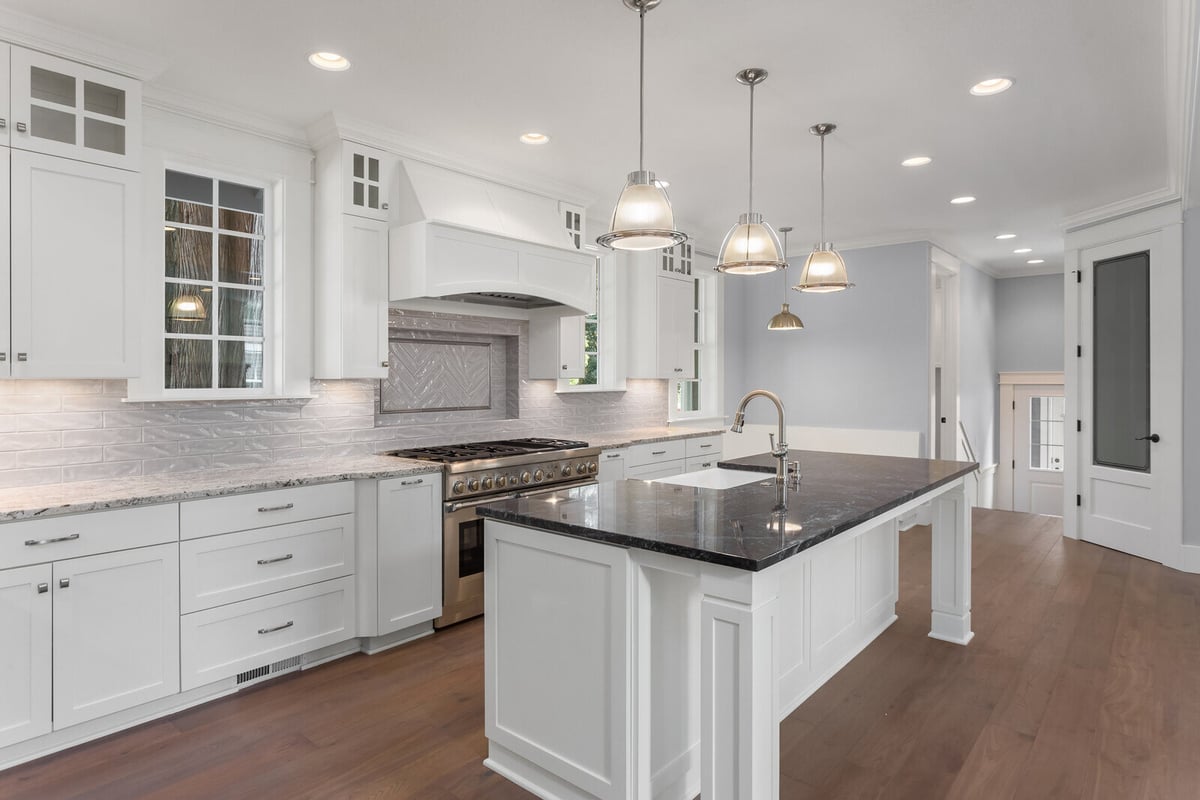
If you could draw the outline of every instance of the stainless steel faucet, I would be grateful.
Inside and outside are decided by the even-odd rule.
[[[786,461],[788,454],[788,445],[786,441],[786,427],[784,407],[779,397],[775,393],[765,390],[757,389],[748,393],[741,399],[732,424],[729,431],[740,434],[744,428],[745,409],[749,401],[756,396],[765,397],[775,404],[778,414],[778,442],[773,434],[769,434],[771,446],[771,454],[778,460],[776,482],[781,485],[785,482],[786,468]]]

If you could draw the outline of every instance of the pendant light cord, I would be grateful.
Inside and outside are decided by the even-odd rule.
[[[786,273],[787,263],[788,236],[789,232],[788,229],[783,231],[784,237],[783,252],[782,254],[784,263],[784,267],[780,271],[783,278],[783,302],[785,306],[787,299],[788,282]]]
[[[821,247],[824,248],[825,238],[825,210],[824,206],[825,184],[825,133],[820,134],[820,233]]]
[[[750,108],[749,121],[750,125],[749,136],[749,183],[748,206],[748,213],[753,214],[753,189],[754,181],[753,177],[754,165],[754,94],[755,86],[752,82],[750,85]]]
[[[644,171],[644,87],[645,53],[644,41],[645,37],[645,16],[646,12],[644,6],[639,10],[640,24],[639,50],[640,54],[639,67],[639,171]]]

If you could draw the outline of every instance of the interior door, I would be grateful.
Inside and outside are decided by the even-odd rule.
[[[1065,399],[1062,385],[1017,386],[1014,391],[1013,458],[1014,463],[1013,510],[1042,514],[1061,516],[1063,507],[1063,480],[1065,441]]]
[[[1080,329],[1080,386],[1078,431],[1080,448],[1079,533],[1082,539],[1156,561],[1163,561],[1165,528],[1176,524],[1181,498],[1177,489],[1181,466],[1179,400],[1182,391],[1180,383],[1181,311],[1177,284],[1167,278],[1171,264],[1163,233],[1155,233],[1081,252],[1079,289]]]

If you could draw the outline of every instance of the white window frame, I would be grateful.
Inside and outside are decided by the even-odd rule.
[[[700,353],[699,367],[700,397],[699,409],[692,411],[679,411],[676,402],[681,383],[690,382],[690,379],[668,379],[668,421],[673,422],[715,418],[720,417],[721,377],[720,350],[718,333],[720,325],[720,281],[718,273],[708,274],[698,271],[691,277],[699,283],[700,289],[701,341],[694,344],[694,350]]]
[[[569,379],[557,379],[556,393],[622,392],[627,390],[626,365],[621,355],[626,334],[621,328],[621,298],[625,297],[627,288],[623,274],[619,271],[612,253],[603,253],[596,260],[596,280],[597,370],[597,384],[572,385]]]

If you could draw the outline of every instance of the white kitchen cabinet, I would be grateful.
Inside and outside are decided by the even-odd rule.
[[[440,472],[359,482],[360,518],[363,524],[360,533],[359,567],[360,593],[359,636],[380,637],[436,618],[442,614],[442,488]],[[367,504],[374,505],[374,519],[364,511]]]
[[[626,466],[626,479],[650,480],[683,474],[686,470],[686,466],[684,460],[657,462],[635,466]]]
[[[625,304],[626,314],[625,326],[629,333],[628,376],[632,378],[657,378],[690,379],[695,377],[694,333],[694,315],[695,289],[693,277],[660,267],[663,256],[657,253],[641,252],[627,254],[629,295]]]
[[[597,478],[599,482],[622,480],[626,477],[625,472],[625,465],[626,451],[623,449],[603,450],[599,461],[599,468]]]
[[[134,171],[139,169],[141,150],[141,86],[139,81],[71,61],[19,47],[12,47],[10,57],[9,144],[14,148]]]
[[[8,146],[10,142],[11,121],[9,96],[10,90],[10,55],[11,49],[8,44],[0,42],[0,146]]]
[[[52,571],[49,563],[24,568],[0,570],[0,709],[0,748],[51,732],[52,650],[51,630],[52,598],[49,589]]]
[[[57,730],[179,692],[179,605],[178,544],[166,544],[61,561],[53,563],[53,728]]]
[[[12,148],[11,155],[10,297],[5,310],[11,309],[5,375],[35,378],[112,378],[133,376],[139,371],[135,353],[137,311],[134,304],[134,270],[138,269],[138,214],[140,207],[140,178],[132,172]]]
[[[560,379],[583,378],[585,370],[585,329],[586,317],[577,315],[559,317],[531,312],[530,325],[528,374],[530,379]]]
[[[336,138],[320,148],[317,155],[317,181],[315,201],[316,248],[314,314],[314,377],[328,379],[365,378],[377,379],[388,377],[388,223],[391,191],[397,182],[398,158],[384,152]]]
[[[11,324],[11,216],[10,212],[11,192],[3,190],[10,186],[11,157],[10,150],[4,146],[0,151],[0,377],[6,377],[12,374],[13,350],[11,346],[12,329]]]

